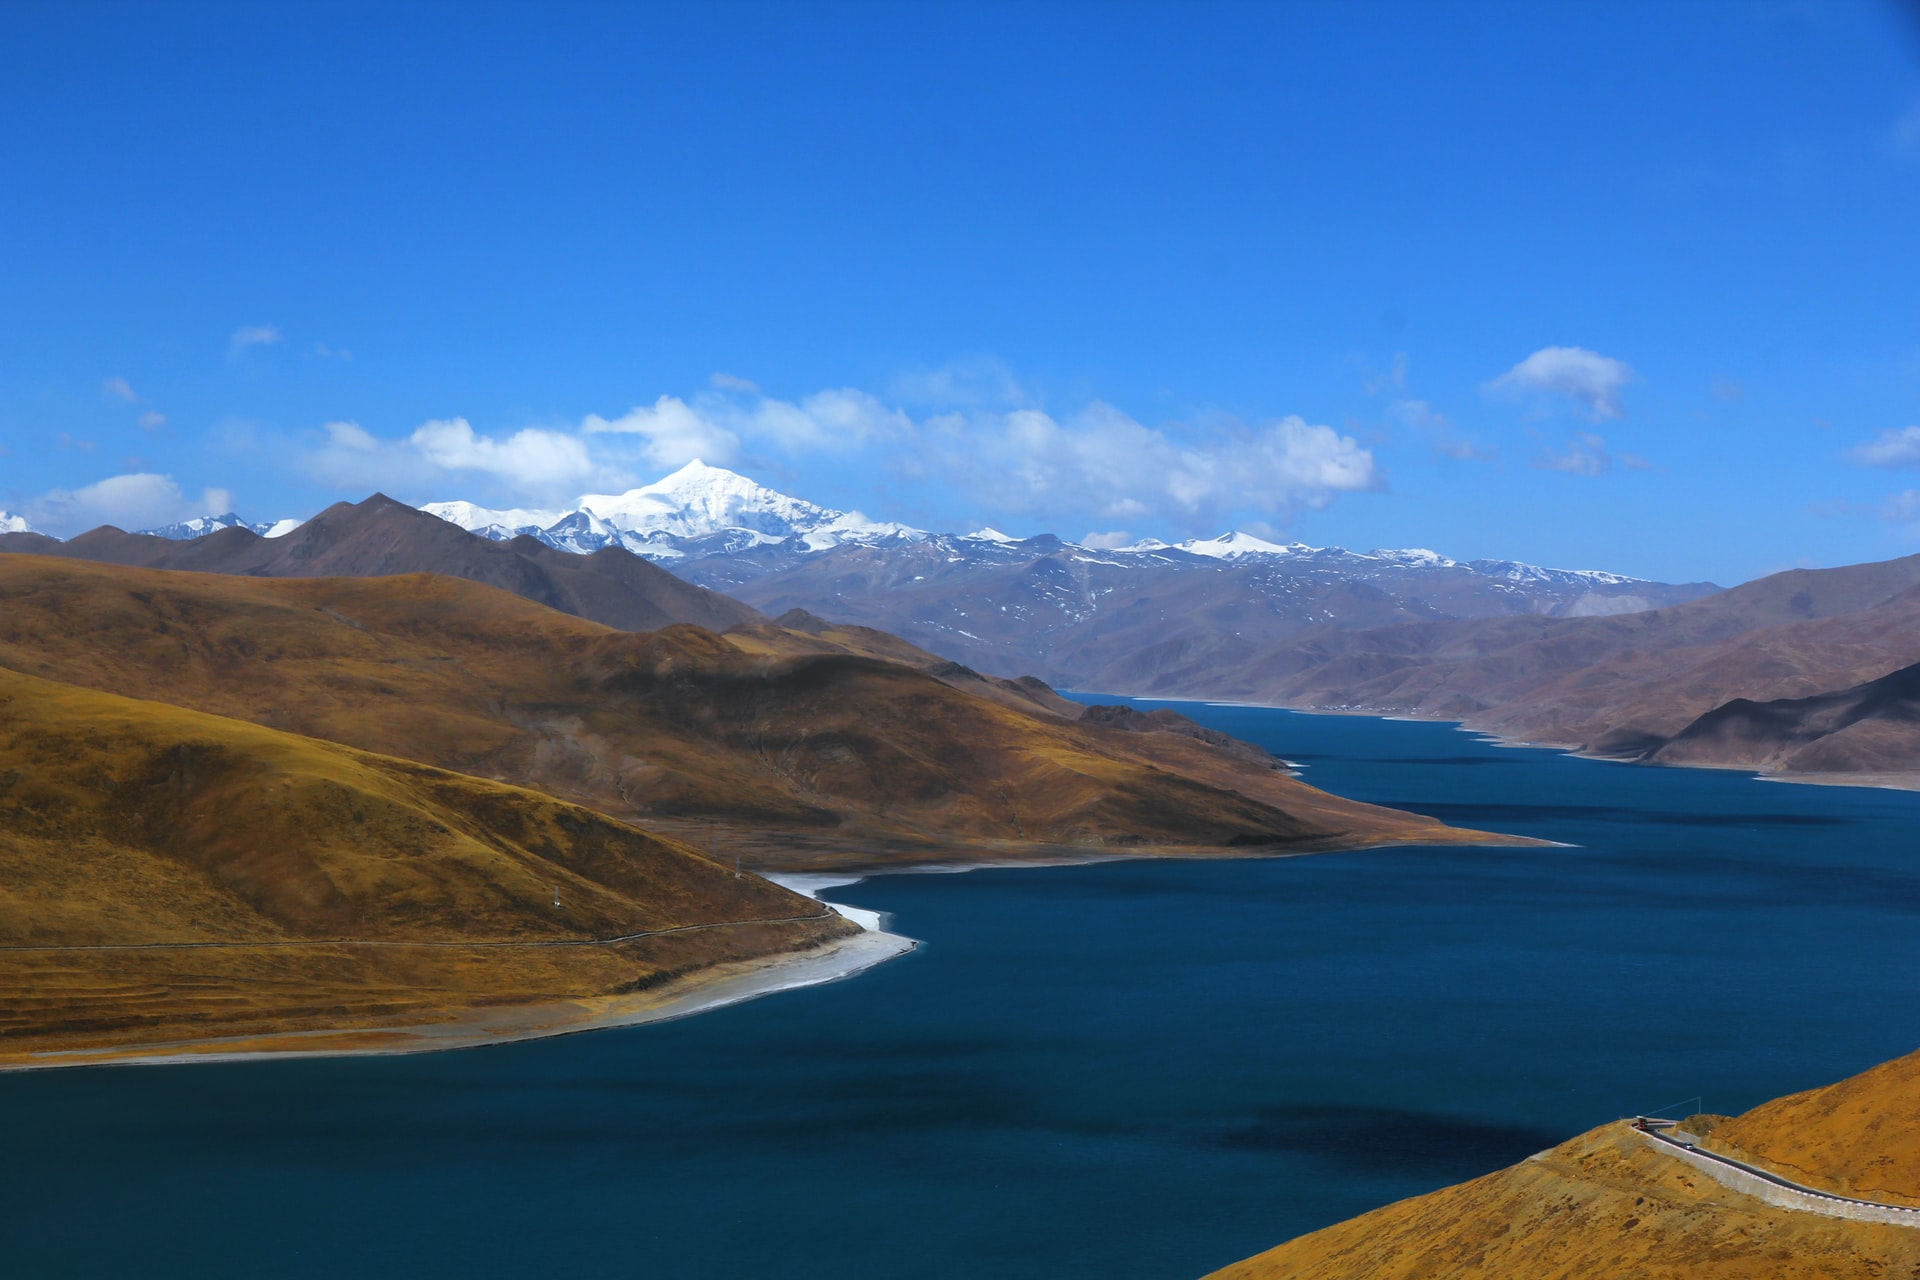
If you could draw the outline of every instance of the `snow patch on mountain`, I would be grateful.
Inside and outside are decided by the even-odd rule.
[[[9,533],[29,533],[35,531],[25,517],[13,514],[0,509],[0,534]]]
[[[691,554],[729,554],[795,539],[807,551],[818,551],[848,543],[912,542],[925,538],[924,532],[902,524],[874,521],[857,512],[839,511],[781,493],[737,473],[695,460],[662,480],[618,494],[586,494],[569,511],[495,510],[460,501],[428,503],[420,509],[496,541],[526,534],[566,551],[585,554],[615,545],[650,559],[679,559]]]
[[[1151,537],[1119,548],[1089,548],[1045,535],[1020,540],[988,526],[965,535],[934,535],[903,524],[875,521],[859,513],[835,510],[782,493],[735,472],[696,460],[659,481],[618,494],[584,494],[571,510],[491,509],[460,501],[428,503],[420,509],[496,541],[527,535],[559,549],[584,555],[614,545],[651,560],[699,560],[776,550],[767,554],[805,556],[848,544],[874,547],[922,544],[938,549],[951,562],[1064,552],[1109,564],[1142,561],[1193,564],[1193,558],[1248,566],[1286,562],[1312,569],[1351,572],[1458,570],[1514,583],[1566,587],[1634,584],[1645,580],[1599,571],[1557,570],[1506,560],[1456,561],[1426,548],[1380,549],[1368,552],[1316,547],[1300,542],[1279,543],[1242,531],[1172,544]]]
[[[490,530],[503,531],[495,540],[505,540],[523,533],[537,533],[561,519],[564,512],[532,509],[489,509],[464,501],[426,503],[421,509],[470,531],[496,537]]]
[[[241,527],[263,536],[280,536],[303,522],[289,520],[261,523],[248,522],[232,511],[219,515],[206,515],[157,527],[136,531],[142,534],[178,541],[194,540],[228,528]]]

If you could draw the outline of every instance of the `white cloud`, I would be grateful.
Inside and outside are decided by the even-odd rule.
[[[117,376],[104,379],[102,385],[103,393],[111,397],[120,399],[130,403],[137,403],[140,399],[126,378]]]
[[[1490,451],[1484,450],[1460,434],[1450,418],[1425,400],[1400,399],[1392,402],[1387,411],[1390,418],[1427,436],[1436,452],[1444,456],[1460,460],[1491,461],[1496,455]]]
[[[379,442],[355,422],[347,421],[333,421],[324,424],[323,430],[327,433],[330,444],[338,448],[354,452],[369,453],[379,448]]]
[[[1124,531],[1098,532],[1090,532],[1081,537],[1080,544],[1093,549],[1113,549],[1133,545],[1137,540],[1130,534]]]
[[[1539,468],[1596,478],[1611,469],[1614,459],[1606,447],[1603,436],[1584,434],[1567,444],[1565,450],[1542,454],[1533,465]]]
[[[1406,352],[1397,352],[1390,366],[1386,371],[1363,369],[1362,385],[1366,395],[1373,396],[1388,391],[1404,393],[1407,386],[1408,358]]]
[[[230,356],[237,356],[252,346],[272,345],[281,342],[284,337],[276,325],[244,325],[230,336],[228,348]]]
[[[974,408],[918,418],[858,388],[833,388],[788,401],[732,388],[685,399],[667,394],[612,419],[590,414],[574,430],[530,428],[505,437],[482,434],[463,418],[429,422],[402,438],[381,438],[352,422],[327,423],[324,442],[304,456],[312,475],[345,488],[377,487],[444,498],[454,476],[473,490],[452,495],[499,505],[546,506],[575,499],[584,488],[613,493],[697,459],[754,473],[802,459],[833,459],[855,473],[885,470],[908,482],[996,513],[1111,528],[1151,519],[1206,533],[1224,516],[1288,518],[1301,509],[1323,506],[1341,494],[1383,487],[1373,452],[1333,428],[1292,417],[1257,423],[1233,421],[1148,427],[1110,405],[1096,403],[1059,417],[1036,408]]]
[[[749,433],[790,453],[813,451],[846,452],[877,441],[895,440],[911,435],[915,425],[905,413],[890,408],[870,394],[849,387],[819,391],[796,403],[762,398],[742,425]]]
[[[140,415],[137,421],[142,428],[149,431],[157,430],[160,426],[164,426],[167,420],[166,415],[158,412],[149,411]]]
[[[1035,408],[1002,413],[947,414],[917,425],[912,439],[894,453],[895,467],[916,479],[935,480],[991,509],[1053,521],[1084,515],[1113,521],[1155,518],[1198,530],[1208,530],[1227,512],[1254,511],[1285,516],[1300,508],[1325,506],[1339,493],[1381,488],[1382,479],[1370,451],[1330,428],[1292,417],[1261,424],[1231,423],[1197,441],[1145,426],[1112,406],[1096,403],[1063,421]]]
[[[757,395],[761,392],[759,386],[751,380],[724,372],[714,372],[709,379],[709,384],[717,390]]]
[[[697,458],[714,465],[724,465],[734,459],[739,449],[739,437],[705,413],[675,396],[661,395],[652,406],[636,406],[619,418],[611,420],[589,414],[580,428],[587,435],[616,435],[640,437],[644,461],[658,468],[673,469]]]
[[[595,470],[586,446],[578,437],[557,432],[528,428],[500,441],[477,433],[465,419],[429,421],[414,431],[408,441],[432,464],[445,470],[482,472],[539,489],[584,482]]]
[[[1858,446],[1848,451],[1847,458],[1859,465],[1888,469],[1902,469],[1920,467],[1920,424],[1895,430],[1884,431],[1872,441]]]
[[[1620,393],[1634,378],[1633,370],[1623,362],[1579,347],[1548,347],[1537,351],[1486,385],[1493,393],[1523,396],[1545,394],[1562,396],[1577,402],[1589,416],[1597,420],[1619,418],[1624,412]]]
[[[991,357],[977,356],[957,360],[936,368],[913,371],[893,378],[887,391],[897,402],[937,410],[994,408],[1007,409],[1030,406],[1035,401],[1006,365]]]
[[[1920,524],[1920,490],[1909,489],[1888,497],[1877,510],[1879,518],[1889,523],[1908,525]]]
[[[188,500],[168,474],[136,473],[111,477],[80,489],[55,489],[26,504],[25,512],[33,527],[64,538],[108,523],[131,531],[150,528],[201,515],[222,514],[232,507],[232,494],[222,489],[205,489],[197,500]]]

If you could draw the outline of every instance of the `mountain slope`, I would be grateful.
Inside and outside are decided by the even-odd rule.
[[[51,548],[36,543],[19,549],[111,564],[263,577],[380,576],[428,572],[463,578],[510,591],[555,609],[626,630],[648,630],[676,623],[689,623],[720,630],[761,620],[753,609],[687,582],[617,547],[586,556],[570,555],[527,537],[500,544],[468,533],[451,524],[377,494],[359,504],[339,503],[284,535],[267,539],[243,527],[230,527],[185,542],[102,527]]]
[[[1701,716],[1644,757],[1656,763],[1729,765],[1792,773],[1870,773],[1897,764],[1920,770],[1920,663],[1850,688],[1804,698],[1761,701],[1734,699]]]
[[[1241,535],[1171,547],[1095,550],[1045,536],[1021,541],[940,535],[905,544],[850,545],[799,557],[783,546],[763,546],[677,561],[676,572],[775,614],[797,607],[823,617],[890,631],[934,652],[996,674],[1030,674],[1072,687],[1141,692],[1139,678],[1175,665],[1191,671],[1234,672],[1264,647],[1325,629],[1377,627],[1401,621],[1535,614],[1602,614],[1634,611],[1698,597],[1713,589],[1705,584],[1675,587],[1605,574],[1539,570],[1507,563],[1463,564],[1426,552],[1368,552],[1257,544]]]
[[[1423,818],[1329,797],[1266,764],[1178,735],[1071,722],[1032,702],[1021,707],[971,694],[911,667],[851,652],[773,653],[764,637],[734,642],[689,626],[644,635],[614,631],[478,585],[443,577],[271,580],[178,574],[11,555],[0,559],[0,666],[121,694],[158,699],[546,791],[652,827],[674,822],[696,839],[723,838],[764,865],[1021,856],[1047,847],[1280,850],[1483,839]]]
[[[1581,616],[1633,612],[1698,597],[1713,589],[1707,583],[1672,587],[1605,572],[1547,569],[1506,560],[1459,562],[1420,548],[1366,553],[1272,542],[1240,531],[1171,545],[1153,539],[1114,549],[1078,546],[1048,535],[1019,540],[990,529],[961,537],[876,522],[780,493],[737,473],[695,462],[657,483],[620,495],[584,495],[572,511],[491,511],[466,502],[431,503],[424,509],[493,539],[529,536],[566,551],[589,552],[613,544],[673,566],[676,574],[775,614],[798,608],[824,618],[891,632],[950,660],[999,675],[1031,674],[1079,688],[1119,688],[1104,677],[1114,664],[1169,647],[1201,669],[1230,669],[1260,647],[1315,627],[1372,627],[1402,620],[1535,614]]]
[[[854,929],[808,900],[754,877],[739,877],[689,848],[542,794],[161,703],[131,699],[0,669],[0,976],[9,996],[0,1014],[0,1063],[54,1050],[445,1020],[463,1007],[607,996],[722,963],[817,946]],[[712,926],[605,947],[593,940],[688,926]]]
[[[1215,1273],[1213,1280],[1530,1280],[1629,1275],[1646,1280],[1863,1280],[1920,1274],[1920,1228],[1845,1220],[1770,1206],[1730,1189],[1661,1149],[1623,1123],[1609,1125],[1487,1177],[1403,1201],[1308,1235]],[[1920,1161],[1914,1139],[1920,1056],[1915,1054],[1832,1086],[1768,1103],[1733,1120],[1694,1117],[1688,1130],[1710,1129],[1706,1146],[1759,1161],[1798,1180],[1906,1203],[1920,1202]]]
[[[1618,617],[1449,620],[1343,632],[1327,628],[1253,653],[1228,670],[1172,660],[1117,666],[1106,673],[1109,686],[1148,694],[1239,698],[1315,709],[1354,710],[1463,719],[1472,727],[1515,738],[1580,746],[1598,753],[1636,757],[1659,748],[1697,718],[1736,697],[1758,702],[1812,696],[1865,683],[1920,660],[1920,556],[1831,570],[1796,570],[1669,608]]]

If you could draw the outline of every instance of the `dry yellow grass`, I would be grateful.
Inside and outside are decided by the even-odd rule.
[[[0,1062],[50,1048],[225,1035],[444,1016],[457,1006],[612,994],[728,960],[811,946],[853,928],[798,895],[716,864],[693,849],[542,794],[194,711],[86,690],[0,669],[0,1034]],[[601,947],[588,941],[688,926],[717,926]]]
[[[1218,1272],[1209,1280],[1579,1280],[1599,1276],[1670,1280],[1879,1280],[1920,1277],[1920,1228],[1853,1221],[1767,1205],[1727,1188],[1620,1123],[1609,1125],[1486,1177],[1397,1203],[1299,1238]],[[1738,1152],[1791,1178],[1866,1198],[1920,1204],[1920,1163],[1915,1160],[1916,1076],[1920,1076],[1920,1056],[1915,1054],[1828,1087],[1770,1102],[1735,1119],[1717,1119],[1710,1147]]]
[[[1850,1197],[1920,1206],[1920,1055],[1917,1051],[1836,1084],[1777,1099],[1735,1118],[1695,1117],[1686,1122],[1690,1131],[1706,1134],[1706,1147],[1767,1167],[1796,1182]]]

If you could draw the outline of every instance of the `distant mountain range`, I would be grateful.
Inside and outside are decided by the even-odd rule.
[[[618,494],[586,495],[568,509],[491,509],[466,501],[430,502],[420,509],[564,576],[568,564],[533,549],[589,558],[616,549],[671,569],[674,575],[775,616],[794,610],[897,634],[915,645],[998,676],[1035,675],[1055,685],[1118,691],[1141,691],[1170,673],[1200,670],[1231,676],[1267,649],[1324,629],[1370,628],[1401,622],[1514,616],[1584,617],[1631,613],[1694,599],[1718,589],[1709,583],[1668,585],[1604,571],[1546,568],[1512,560],[1458,561],[1424,548],[1357,551],[1270,541],[1242,531],[1172,544],[1150,539],[1119,547],[1092,547],[1047,535],[1018,539],[987,527],[970,533],[935,533],[786,495],[735,472],[694,461],[658,482]],[[250,548],[229,568],[238,544],[224,544],[219,557],[116,544],[95,557],[158,567],[198,567],[219,560],[223,571],[278,574],[284,570],[250,567],[255,559],[309,574],[323,571],[293,544],[280,553]],[[296,526],[251,524],[230,513],[145,531],[154,540],[218,539],[235,528],[278,539]],[[478,552],[467,550],[451,572],[503,585],[477,568]],[[629,620],[588,609],[582,615],[625,627]],[[397,562],[426,567],[414,554]]]
[[[143,534],[175,541],[188,541],[209,535],[228,528],[244,528],[263,537],[279,537],[299,527],[302,522],[294,519],[283,519],[275,522],[255,523],[246,521],[234,513],[204,516],[138,531]]]
[[[1457,561],[1426,549],[1355,551],[1265,540],[1241,531],[1174,544],[1151,539],[1120,547],[1090,547],[1047,535],[1018,539],[989,528],[965,534],[936,533],[813,504],[696,460],[655,484],[617,495],[588,495],[571,510],[492,510],[464,502],[429,503],[422,509],[490,539],[528,538],[582,554],[615,545],[671,567],[677,575],[777,615],[793,609],[891,632],[940,654],[999,675],[1029,674],[1072,687],[1120,690],[1171,662],[1230,670],[1259,648],[1317,627],[1370,627],[1397,621],[1514,615],[1591,616],[1639,611],[1710,594],[1713,584],[1667,585],[1603,571],[1550,569],[1510,560]]]
[[[1561,743],[1620,758],[1805,772],[1920,775],[1920,694],[1899,671],[1920,661],[1920,557],[1832,570],[1792,571],[1721,593],[1710,584],[1666,585],[1602,571],[1549,569],[1509,560],[1456,561],[1427,550],[1353,551],[1263,540],[1241,531],[1175,545],[1149,541],[1115,549],[997,533],[936,534],[814,504],[696,462],[655,484],[617,495],[590,495],[570,511],[497,511],[457,502],[414,509],[381,497],[335,507],[294,530],[250,525],[230,514],[136,535],[105,527],[63,543],[33,532],[0,532],[0,548],[137,565],[280,577],[440,572],[497,586],[579,616],[631,631],[690,621],[723,632],[779,617],[789,630],[848,623],[924,657],[923,669],[945,659],[991,697],[1004,692],[980,676],[1037,676],[1052,685],[1151,696],[1247,700],[1295,707],[1450,718],[1515,739]]]

